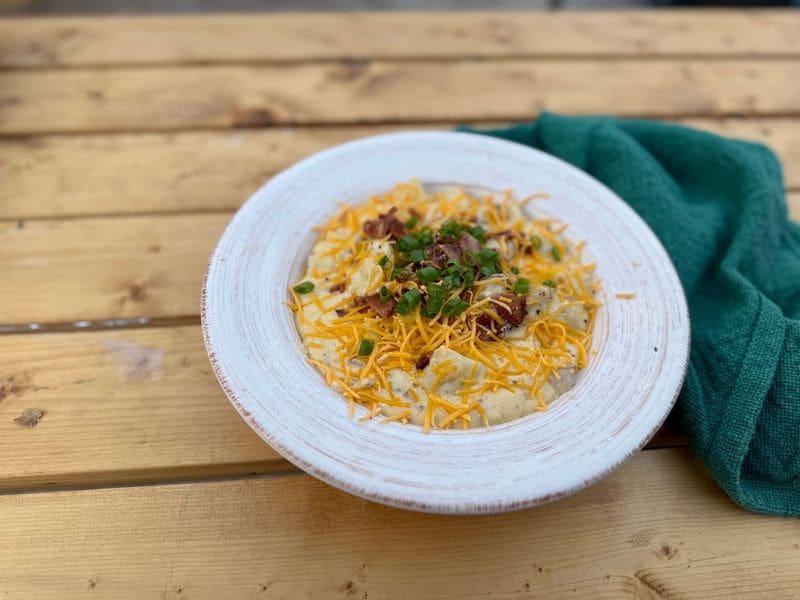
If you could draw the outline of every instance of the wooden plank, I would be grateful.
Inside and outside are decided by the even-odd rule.
[[[258,438],[233,409],[212,374],[198,326],[103,332],[0,336],[0,457],[0,490],[38,489],[53,486],[82,486],[282,472],[294,469]],[[45,413],[34,427],[25,427],[14,421],[28,408]]]
[[[743,60],[734,62],[707,60],[585,60],[431,61],[340,63],[264,66],[173,67],[11,71],[0,73],[0,134],[22,134],[218,128],[288,124],[325,124],[528,119],[544,109],[573,113],[613,113],[624,116],[654,116],[797,115],[800,104],[800,60]]]
[[[510,514],[469,518],[427,515],[391,509],[352,497],[306,476],[240,481],[0,496],[0,589],[11,598],[45,600],[93,597],[122,599],[175,598],[427,598],[472,600],[528,597],[585,599],[618,598],[661,600],[683,598],[769,600],[795,598],[800,574],[800,530],[789,520],[749,513],[730,503],[686,450],[667,449],[639,453],[612,476],[581,493],[545,507]]]
[[[271,176],[303,157],[346,140],[382,132],[387,128],[275,128],[275,129],[118,135],[50,136],[14,140],[0,139],[0,216],[6,218],[151,212],[172,212],[234,209]]]
[[[200,288],[210,254],[231,214],[223,213],[151,217],[93,218],[70,220],[36,220],[24,222],[0,222],[0,255],[2,262],[3,292],[0,296],[0,325],[19,323],[55,322],[134,317],[173,317],[198,315]]]
[[[800,26],[800,16],[786,11],[654,11],[650,12],[578,13],[496,12],[305,14],[300,18],[293,14],[186,16],[152,16],[91,18],[34,18],[0,21],[0,67],[36,67],[136,64],[248,62],[357,58],[422,58],[552,56],[676,56],[703,55],[729,57],[793,55],[800,53],[796,42]]]
[[[294,471],[294,467],[263,443],[234,411],[213,376],[204,348],[199,325],[135,330],[0,336],[0,430],[0,491],[43,489],[56,487],[113,485]],[[649,446],[686,445],[686,439],[670,426],[656,436]],[[28,408],[44,412],[35,427],[25,427],[14,421]]]
[[[93,320],[135,318],[158,319],[181,317],[196,317],[199,313],[199,293],[208,258],[223,228],[231,217],[231,213],[210,213],[52,220],[0,221],[0,242],[4,288],[0,298],[0,330],[15,324],[76,322]],[[800,195],[793,194],[789,197],[793,218],[799,218]]]
[[[230,131],[207,131],[113,135],[48,136],[0,140],[0,218],[13,219],[62,216],[222,210],[234,210],[269,177],[303,157],[343,141],[404,128],[396,126],[371,126],[367,127],[345,127],[273,128]],[[800,189],[800,119],[784,118],[755,119],[689,119],[685,124],[730,136],[759,141],[771,146],[784,164],[787,187]],[[429,126],[447,130],[447,124]]]

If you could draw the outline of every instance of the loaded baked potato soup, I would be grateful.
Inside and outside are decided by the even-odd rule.
[[[591,359],[590,344],[600,282],[593,278],[594,265],[581,261],[583,246],[564,237],[565,225],[548,218],[534,217],[525,205],[535,199],[516,200],[509,192],[496,197],[461,190],[431,191],[412,181],[358,205],[345,205],[321,228],[300,282],[290,288],[291,304],[309,361],[318,368],[329,385],[350,402],[351,413],[357,403],[369,409],[365,417],[421,425],[424,430],[489,426],[541,411],[575,384],[577,374]]]

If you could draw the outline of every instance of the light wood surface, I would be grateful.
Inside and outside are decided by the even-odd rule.
[[[85,218],[79,219],[12,221],[0,222],[0,237],[3,241],[3,271],[4,293],[0,295],[0,324],[69,321],[132,317],[154,318],[198,315],[200,287],[210,254],[231,213],[215,214],[185,214],[162,217]]]
[[[256,436],[233,409],[212,374],[198,326],[93,332],[0,336],[0,435],[0,490],[34,489],[38,487],[80,486],[271,473],[293,469]],[[40,422],[33,428],[21,427],[13,420],[28,407],[45,412]]]
[[[540,110],[658,117],[769,144],[783,161],[791,215],[800,218],[800,13],[779,11],[655,11],[634,13],[326,14],[0,19],[0,390],[0,598],[21,598],[478,598],[795,599],[800,572],[800,532],[793,521],[748,514],[732,504],[685,448],[686,440],[671,427],[661,431],[648,447],[608,479],[579,495],[540,509],[497,517],[458,519],[404,513],[355,499],[296,472],[261,441],[233,411],[209,371],[197,323],[200,281],[215,240],[239,204],[269,176],[302,157],[343,140],[403,128],[449,128],[455,122],[501,123],[533,119]],[[15,420],[29,409],[43,412],[32,428]]]
[[[35,219],[24,221],[0,221],[0,239],[3,245],[3,267],[4,293],[0,295],[0,326],[69,322],[84,320],[135,318],[158,319],[181,317],[196,317],[199,313],[199,292],[209,257],[223,229],[232,216],[229,211],[204,214],[181,214],[65,219]],[[793,218],[800,219],[800,193],[791,193],[788,197]]]
[[[88,332],[0,336],[0,401],[0,491],[60,487],[77,487],[252,475],[294,471],[293,467],[259,439],[233,409],[212,374],[198,325]],[[686,445],[686,439],[671,426],[666,427],[650,442],[649,447]],[[45,413],[34,428],[21,427],[13,420],[29,407]]]
[[[389,13],[274,15],[256,18],[250,15],[216,15],[211,19],[204,17],[132,17],[24,19],[0,22],[0,66],[31,67],[172,63],[273,62],[322,59],[503,57],[530,56],[671,56],[702,55],[732,57],[800,55],[797,40],[800,16],[782,11],[675,11],[664,12],[536,13]]]
[[[447,124],[413,125],[247,129],[232,131],[201,131],[170,133],[59,135],[0,140],[0,216],[9,219],[41,217],[224,210],[234,210],[269,177],[303,157],[338,143],[371,135],[410,128],[449,128]],[[691,119],[679,121],[687,125],[726,135],[768,144],[778,155],[784,165],[787,188],[800,190],[800,119],[786,118],[728,119]]]
[[[491,62],[471,60],[450,61],[444,64],[428,61],[305,64],[269,66],[208,66],[10,71],[0,73],[0,134],[64,133],[260,126],[280,124],[355,123],[529,119],[544,109],[572,113],[613,113],[624,116],[800,115],[800,59],[726,61],[694,59],[673,60],[510,60]]]
[[[800,570],[800,530],[789,521],[747,513],[726,499],[686,450],[671,449],[642,452],[605,481],[575,496],[539,509],[497,516],[454,518],[398,511],[354,498],[303,475],[262,480],[0,496],[4,526],[0,530],[0,585],[8,597],[65,600],[71,598],[337,598],[501,599],[520,598],[630,598],[654,600],[693,598],[766,599],[795,598]]]

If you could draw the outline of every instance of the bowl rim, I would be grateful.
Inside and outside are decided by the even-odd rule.
[[[333,486],[349,493],[390,506],[417,511],[445,514],[485,514],[524,509],[548,503],[580,491],[606,477],[642,448],[663,424],[677,401],[687,371],[690,345],[690,323],[686,299],[673,263],[660,242],[644,220],[614,192],[585,172],[554,156],[529,146],[476,133],[456,131],[406,130],[363,137],[332,146],[298,161],[269,179],[257,189],[237,211],[220,237],[209,259],[201,291],[201,326],[204,343],[215,376],[229,400],[240,415],[263,440],[286,459],[304,471]],[[558,164],[559,168],[566,170],[615,198],[619,204],[630,212],[629,216],[651,235],[666,259],[662,264],[681,291],[677,317],[685,327],[676,332],[681,359],[678,373],[674,375],[674,384],[662,401],[663,409],[651,428],[635,435],[626,450],[581,480],[556,492],[482,506],[456,501],[445,504],[383,493],[355,485],[346,477],[341,477],[306,459],[288,443],[254,416],[240,396],[236,383],[229,378],[215,345],[209,319],[209,290],[214,267],[220,258],[218,254],[236,219],[257,202],[273,182],[292,177],[320,160],[329,160],[339,154],[361,147],[413,138],[440,139],[444,137],[458,136],[464,141],[514,147]],[[500,425],[506,427],[533,415]]]

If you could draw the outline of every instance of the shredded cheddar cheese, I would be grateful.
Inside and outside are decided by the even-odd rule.
[[[294,313],[311,363],[319,370],[327,383],[347,398],[352,413],[357,403],[367,409],[360,421],[382,416],[381,422],[417,423],[426,431],[460,426],[463,430],[546,409],[576,372],[588,365],[600,283],[593,277],[594,265],[582,262],[583,243],[574,244],[561,235],[567,226],[549,218],[532,218],[524,214],[525,204],[539,195],[517,202],[509,191],[498,199],[457,190],[428,192],[417,183],[409,181],[360,205],[343,205],[319,230],[319,239],[308,261],[305,278],[314,285],[311,292],[290,290],[287,305]],[[369,227],[393,226],[404,236],[377,229],[380,236],[365,234]],[[458,254],[436,259],[435,251]]]

